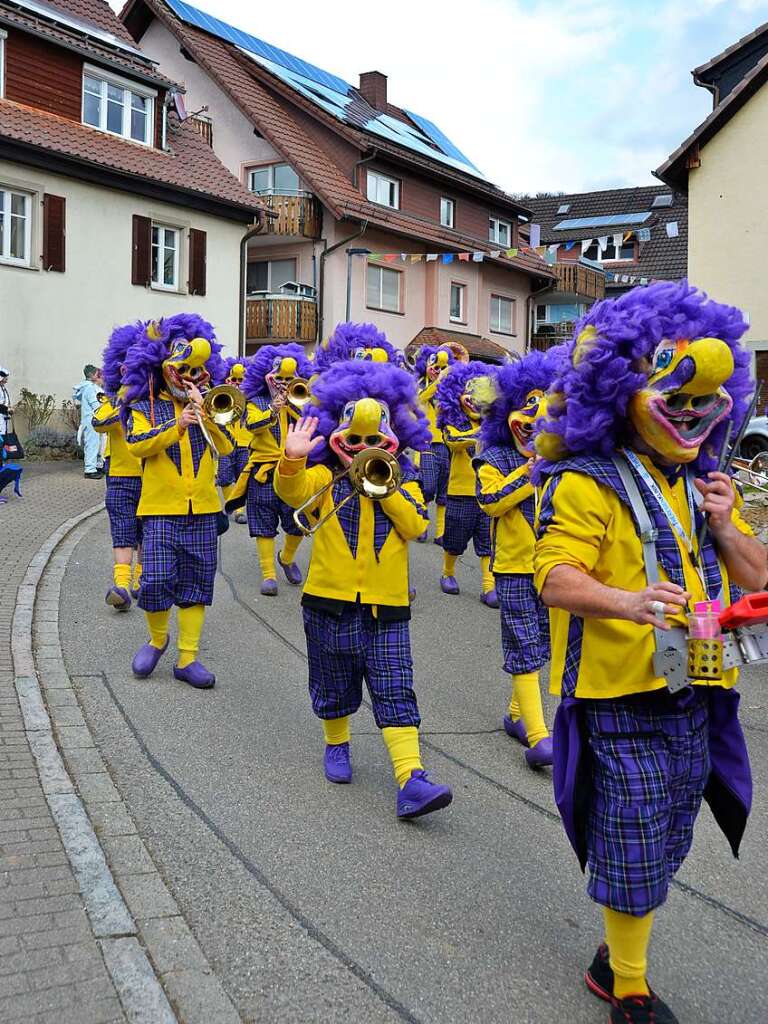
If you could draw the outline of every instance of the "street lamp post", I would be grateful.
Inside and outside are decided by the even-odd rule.
[[[359,247],[346,248],[347,258],[347,274],[346,297],[345,317],[346,321],[350,321],[351,309],[351,289],[352,267],[352,257],[359,255],[369,255],[371,250]]]

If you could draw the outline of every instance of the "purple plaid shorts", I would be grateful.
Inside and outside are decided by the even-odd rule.
[[[222,487],[228,487],[235,483],[246,464],[250,455],[250,450],[246,447],[238,446],[228,455],[220,457],[218,461],[217,484]]]
[[[119,477],[107,476],[105,504],[109,519],[113,548],[136,548],[142,541],[142,524],[136,513],[140,498],[142,482],[140,477]]]
[[[252,474],[248,482],[246,508],[250,537],[276,537],[280,525],[285,534],[293,536],[302,535],[293,518],[293,509],[280,499],[274,491],[271,472],[269,478],[265,483],[257,483]],[[258,470],[258,465],[254,471]]]
[[[691,848],[694,826],[710,770],[707,695],[696,690],[685,704],[665,693],[632,700],[584,700],[584,716],[591,758],[592,793],[587,838],[589,872],[588,893],[595,901],[616,911],[643,916],[666,901],[669,884]]]
[[[432,442],[429,449],[421,453],[420,464],[420,477],[425,504],[435,501],[439,505],[445,505],[450,471],[450,456],[447,446],[442,442]]]
[[[443,547],[446,552],[453,555],[462,555],[472,540],[475,552],[478,557],[490,557],[491,553],[490,517],[485,513],[474,496],[456,496],[448,495],[446,502],[445,530],[443,538]]]
[[[413,686],[413,668],[408,621],[382,622],[374,617],[370,606],[348,603],[338,616],[324,610],[303,606],[303,614],[309,665],[309,689],[314,713],[321,719],[332,719],[354,714],[361,706],[363,680],[367,683],[376,724],[380,728],[391,726],[419,726],[420,718]]]
[[[174,604],[181,607],[198,604],[211,605],[217,564],[217,513],[185,515],[143,517],[144,531],[141,587],[138,606],[149,612],[169,610]]]
[[[504,659],[504,671],[515,674],[537,671],[549,660],[549,612],[539,598],[533,582],[533,575],[528,573],[514,574],[495,574],[496,590],[500,605],[502,651]]]

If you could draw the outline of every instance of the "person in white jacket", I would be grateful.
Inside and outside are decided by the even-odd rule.
[[[100,368],[88,363],[83,370],[84,379],[73,388],[73,399],[80,404],[81,418],[78,439],[84,448],[84,476],[89,479],[100,479],[104,474],[98,464],[101,447],[101,437],[92,427],[92,417],[100,404],[98,396],[102,386]]]

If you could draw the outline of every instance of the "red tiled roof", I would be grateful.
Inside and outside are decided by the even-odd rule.
[[[510,361],[511,352],[503,346],[489,339],[479,335],[460,332],[434,327],[424,327],[406,347],[405,352],[407,357],[414,357],[422,345],[438,346],[452,342],[460,342],[468,351],[471,358],[497,363]]]
[[[194,194],[214,199],[244,212],[255,213],[262,208],[254,196],[225,168],[191,123],[180,123],[173,117],[168,117],[168,152],[125,140],[71,120],[7,100],[0,100],[0,147],[4,140],[20,143],[27,147],[58,155],[97,169],[114,171],[136,180],[170,186],[177,192],[180,205],[184,205],[184,195]]]
[[[391,210],[369,203],[320,146],[302,127],[298,119],[291,116],[291,103],[304,107],[315,116],[316,108],[292,92],[288,103],[276,97],[273,91],[284,87],[265,70],[219,38],[183,23],[162,3],[155,0],[144,0],[148,8],[163,22],[200,65],[277,150],[292,164],[336,217],[368,222],[372,225],[447,251],[472,250],[489,251],[495,247],[487,241],[460,234],[398,210]],[[547,263],[535,254],[520,253],[513,261],[505,258],[494,261],[508,268],[543,277],[553,277]],[[329,126],[365,149],[369,144],[358,132],[339,126],[329,118]],[[125,18],[130,9],[130,2],[120,16]],[[377,141],[377,148],[384,149]]]

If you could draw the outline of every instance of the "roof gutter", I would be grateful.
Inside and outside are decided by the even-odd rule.
[[[355,188],[359,189],[359,168],[363,165],[375,159],[378,155],[378,150],[374,147],[368,155],[357,161],[353,164],[352,176],[351,180]]]

